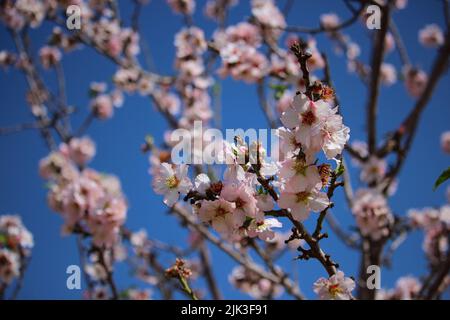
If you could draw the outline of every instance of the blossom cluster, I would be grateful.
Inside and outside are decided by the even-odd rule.
[[[421,289],[422,285],[420,281],[416,278],[412,276],[405,276],[397,279],[396,285],[394,289],[386,290],[382,289],[377,291],[377,295],[376,298],[379,300],[411,300],[417,297]]]
[[[33,236],[23,224],[19,215],[2,215],[0,218],[0,286],[5,286],[11,283],[14,279],[22,275],[26,260],[31,254],[31,250],[34,245]]]
[[[446,259],[449,248],[449,240],[448,236],[450,232],[450,205],[446,204],[440,208],[426,208],[419,210],[411,209],[408,214],[412,227],[423,230],[425,235],[422,247],[428,258],[431,265],[437,265],[442,261]]]
[[[105,246],[110,247],[118,240],[120,228],[125,221],[127,210],[127,202],[122,192],[119,180],[114,176],[100,173],[85,166],[95,154],[95,146],[88,137],[73,138],[67,143],[62,143],[57,151],[54,151],[40,161],[39,170],[41,176],[49,181],[48,203],[53,210],[61,214],[64,220],[63,233],[67,234],[76,232],[92,234],[94,244],[100,247]]]
[[[268,279],[263,278],[251,270],[247,269],[242,266],[238,266],[233,269],[231,274],[229,276],[229,281],[234,287],[256,299],[264,299],[275,298],[279,296],[283,293],[283,289],[280,285],[273,282]]]

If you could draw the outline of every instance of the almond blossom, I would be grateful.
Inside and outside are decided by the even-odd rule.
[[[358,190],[352,209],[354,215],[355,215],[358,226],[363,236],[368,237],[376,241],[388,236],[391,230],[394,220],[394,218],[384,196],[380,194],[377,190],[371,189]]]
[[[25,227],[20,216],[18,215],[2,215],[0,218],[0,237],[1,235],[0,247],[6,246],[11,250],[21,251],[25,255],[29,255],[32,248],[33,248],[34,244],[33,236],[29,230]]]
[[[266,299],[270,297],[276,297],[283,293],[283,288],[277,284],[267,279],[262,278],[257,274],[248,269],[240,266],[234,268],[229,276],[229,281],[234,287],[256,299]]]
[[[316,153],[322,148],[328,159],[330,159],[341,153],[345,144],[349,138],[349,128],[343,125],[341,116],[337,114],[337,108],[333,108],[326,102],[322,100],[312,101],[302,93],[295,97],[291,108],[289,108],[281,115],[281,120],[285,127],[291,129],[295,128],[296,139],[305,149],[305,153]]]
[[[232,236],[243,223],[245,219],[245,217],[242,211],[237,212],[235,211],[236,207],[234,203],[232,203],[220,198],[220,199],[212,201],[206,200],[201,202],[201,206],[199,210],[199,218],[201,221],[210,223],[213,228],[225,236]]]
[[[158,194],[164,195],[164,203],[168,206],[173,206],[178,199],[180,194],[183,193],[184,194],[188,192],[192,184],[187,174],[188,167],[186,165],[174,166],[167,163],[162,163],[159,167],[153,179],[152,185],[155,192]]]
[[[351,292],[355,289],[355,282],[350,278],[345,276],[342,271],[336,271],[338,272],[327,279],[323,278],[318,279],[314,284],[314,292],[318,295],[319,299],[324,300],[350,300],[354,299]]]
[[[387,63],[383,63],[381,66],[380,71],[380,75],[382,83],[389,86],[390,85],[394,84],[397,80],[397,73],[395,67],[391,64]]]
[[[318,212],[324,210],[329,206],[330,202],[326,194],[326,193],[320,191],[314,186],[310,185],[304,188],[296,188],[288,187],[280,193],[280,197],[278,202],[280,207],[286,209],[291,209],[291,213],[294,219],[298,221],[302,221],[306,220],[309,216],[311,211]]]
[[[450,154],[450,131],[447,131],[441,134],[441,147],[444,152]]]
[[[263,220],[259,219],[255,219],[251,221],[247,231],[248,235],[253,238],[257,237],[264,241],[269,241],[275,237],[275,232],[271,228],[282,228],[282,223],[278,220],[274,218],[269,218]]]
[[[59,48],[46,46],[40,49],[39,54],[41,62],[41,63],[45,69],[48,69],[55,66],[56,64],[60,62],[61,58],[61,52],[57,49]]]
[[[89,162],[95,155],[96,151],[95,143],[88,137],[83,137],[81,138],[74,138],[70,140],[68,144],[63,144],[60,148],[61,152],[71,159],[75,164],[82,166]]]
[[[378,299],[387,300],[411,300],[415,298],[419,293],[421,289],[422,285],[418,279],[412,276],[403,276],[396,281],[396,285],[394,289],[388,290],[381,290],[377,297]]]
[[[411,96],[416,98],[420,96],[423,92],[427,84],[428,78],[427,74],[423,70],[409,67],[405,67],[403,70],[405,85],[407,91]]]
[[[423,45],[427,47],[437,47],[443,44],[444,42],[444,36],[442,31],[440,27],[436,24],[429,24],[419,31],[418,38],[419,36],[419,42]]]
[[[195,0],[167,0],[167,2],[170,6],[174,12],[181,14],[191,14],[194,12],[195,8]]]
[[[5,249],[0,249],[0,284],[9,284],[14,278],[19,276],[20,273],[19,268],[20,267],[19,256],[18,254],[12,251]]]
[[[234,214],[244,216],[252,217],[256,216],[257,210],[257,201],[254,197],[245,186],[246,185],[237,186],[233,184],[226,184],[222,189],[221,193],[221,197],[226,200],[235,204],[235,209]]]

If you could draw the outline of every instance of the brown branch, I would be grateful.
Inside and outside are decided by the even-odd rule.
[[[310,28],[298,26],[288,26],[284,28],[279,28],[288,32],[300,33],[304,33],[308,34],[313,35],[325,32],[333,33],[339,31],[348,27],[352,25],[356,22],[363,11],[365,7],[362,1],[359,9],[356,10],[350,18],[339,24],[333,27],[326,27],[322,25],[316,28]]]
[[[440,289],[445,278],[448,277],[450,270],[450,251],[449,251],[445,260],[432,272],[430,274],[428,278],[430,280],[426,286],[425,283],[419,295],[419,299],[424,299],[429,300],[434,299],[438,297],[440,293]]]
[[[301,222],[295,220],[290,213],[287,213],[289,219],[293,224],[298,231],[302,240],[303,238],[307,244],[308,244],[310,248],[309,252],[309,256],[315,258],[320,262],[327,272],[329,276],[335,275],[336,271],[337,264],[331,261],[329,255],[325,254],[323,250],[320,248],[318,240],[317,240],[310,235],[304,226]]]
[[[386,174],[387,182],[384,192],[386,192],[400,171],[409,152],[416,133],[420,118],[423,111],[431,98],[439,80],[447,69],[450,52],[450,30],[446,33],[445,42],[440,49],[436,58],[433,64],[432,70],[423,93],[416,102],[415,106],[402,123],[397,131],[393,134],[391,138],[386,141],[385,145],[380,148],[380,150],[388,149],[387,146],[394,145],[393,149],[397,151],[396,162],[392,169]],[[402,137],[406,136],[406,140],[403,146],[398,146]]]
[[[261,79],[257,84],[257,94],[259,101],[259,105],[260,105],[267,120],[271,128],[277,128],[277,121],[273,114],[272,110],[267,100],[267,97],[265,91],[264,79]]]
[[[19,277],[16,282],[16,285],[13,291],[11,296],[11,300],[16,300],[21,289],[22,289],[23,285],[24,277],[30,261],[32,257],[27,257],[24,253],[22,248],[20,251],[20,258],[21,262],[20,266]]]
[[[6,135],[20,132],[25,130],[34,129],[40,129],[43,127],[44,127],[41,123],[37,123],[33,122],[34,123],[27,123],[19,124],[7,127],[0,128],[0,135]]]
[[[189,212],[182,206],[180,204],[176,204],[171,210],[178,215],[182,220],[185,223],[190,227],[198,232],[206,239],[215,245],[221,250],[238,263],[244,267],[264,278],[278,284],[282,284],[279,277],[262,269],[247,257],[243,256],[232,248],[229,244],[213,235],[204,225],[198,224],[195,220],[193,215]],[[304,297],[299,293],[295,295],[295,298],[300,299],[304,299]]]
[[[374,47],[372,51],[371,68],[370,82],[367,106],[367,119],[368,141],[368,148],[369,154],[373,154],[375,152],[376,144],[377,130],[376,126],[377,108],[379,93],[381,79],[380,74],[380,70],[384,55],[385,47],[385,39],[389,25],[390,15],[390,2],[386,5],[381,7],[382,12],[381,25],[381,29],[376,32]]]
[[[316,226],[314,231],[312,235],[312,237],[318,240],[321,238],[321,233],[323,222],[328,211],[333,205],[331,202],[330,203],[325,209],[321,211],[317,220]],[[334,194],[335,189],[339,186],[343,184],[341,183],[336,183],[337,177],[338,176],[334,173],[333,172],[332,176],[327,192],[327,196],[330,201]]]
[[[389,28],[394,39],[396,46],[398,52],[403,65],[407,66],[411,65],[410,59],[408,53],[396,24],[394,20],[391,18],[389,22]]]
[[[359,243],[358,242],[358,238],[353,235],[348,234],[344,231],[340,225],[334,217],[332,213],[328,213],[326,217],[327,222],[330,227],[336,236],[345,244],[349,247],[353,249],[361,249],[361,247]]]
[[[220,300],[224,298],[221,293],[216,280],[214,276],[211,264],[211,260],[209,251],[206,244],[202,240],[200,244],[199,251],[200,259],[202,263],[203,271],[206,281],[212,296],[216,300]]]
[[[254,239],[252,239],[251,244],[257,254],[264,262],[268,267],[271,272],[276,275],[280,278],[281,285],[285,288],[287,292],[293,296],[296,296],[299,300],[302,295],[300,292],[297,285],[289,279],[288,275],[284,273],[281,269],[277,268],[273,263],[273,261],[269,255],[260,247]]]
[[[117,288],[115,282],[113,278],[113,274],[110,267],[106,264],[104,253],[105,255],[105,250],[103,249],[98,248],[97,252],[98,252],[99,259],[99,263],[103,268],[106,274],[106,280],[110,288],[112,295],[112,299],[114,300],[118,300],[119,296]]]

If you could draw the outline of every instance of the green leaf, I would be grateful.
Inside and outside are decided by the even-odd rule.
[[[341,160],[339,163],[339,166],[335,169],[335,173],[336,177],[338,177],[342,175],[344,173],[345,169],[344,165],[343,164]]]
[[[288,87],[286,85],[278,84],[270,84],[269,87],[274,90],[274,98],[275,100],[279,100],[283,95],[285,91]]]
[[[440,185],[446,181],[446,180],[450,179],[450,167],[447,168],[447,169],[442,172],[436,181],[434,185],[433,190],[436,190],[439,186]]]

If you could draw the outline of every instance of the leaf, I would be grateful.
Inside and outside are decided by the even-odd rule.
[[[270,84],[269,87],[274,90],[274,98],[275,100],[279,100],[283,95],[285,91],[288,87],[284,85],[278,84]]]
[[[4,234],[0,234],[0,244],[6,244],[7,240],[7,238]]]
[[[450,167],[447,168],[447,169],[443,171],[437,179],[434,185],[433,190],[435,190],[443,183],[447,180],[450,179]]]
[[[341,160],[339,163],[339,165],[335,170],[335,176],[338,177],[342,175],[344,173],[345,169],[344,165],[343,164]]]

